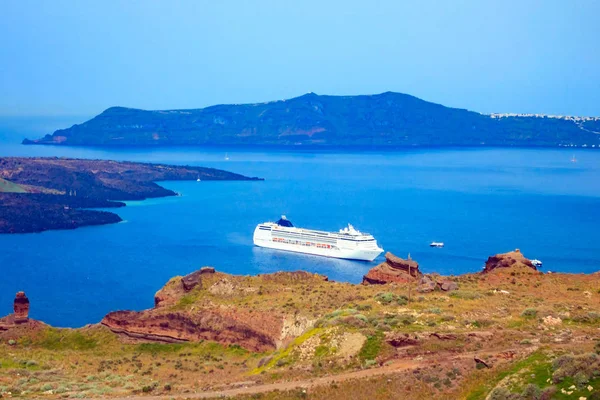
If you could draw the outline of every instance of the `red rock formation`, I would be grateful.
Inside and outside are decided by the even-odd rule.
[[[225,312],[204,309],[195,313],[177,312],[158,313],[150,310],[140,312],[128,311],[122,311],[112,312],[106,315],[101,322],[115,333],[124,335],[130,338],[147,341],[155,341],[171,343],[178,342],[209,340],[225,344],[237,344],[249,350],[259,352],[272,350],[276,348],[275,338],[281,329],[281,320],[272,315],[253,316],[231,315]],[[274,325],[277,329],[273,330],[267,329]]]
[[[523,268],[527,270],[537,271],[537,268],[532,264],[530,260],[523,256],[523,255],[518,248],[514,251],[489,257],[485,264],[483,271],[480,273],[488,273],[492,271],[497,269],[508,268]]]
[[[260,311],[231,302],[215,305],[214,298],[243,296],[260,290],[260,283],[248,286],[245,277],[237,277],[217,272],[211,267],[205,267],[184,277],[172,278],[155,296],[155,308],[141,312],[125,311],[110,312],[100,323],[118,334],[134,340],[171,342],[210,340],[225,344],[237,344],[251,351],[266,351],[276,349],[289,335],[290,327],[285,328],[290,316],[283,311],[271,310]],[[324,276],[300,271],[296,272],[284,272],[259,276],[261,282],[283,286],[316,282],[327,280]]]
[[[18,324],[21,323],[25,323],[29,320],[28,316],[30,305],[29,299],[27,297],[24,292],[20,291],[16,295],[14,302],[14,323]]]
[[[363,284],[383,284],[395,282],[396,283],[405,283],[414,281],[420,278],[422,274],[419,269],[418,263],[410,258],[406,260],[395,256],[389,252],[385,254],[386,261],[368,271],[368,272],[363,278]]]

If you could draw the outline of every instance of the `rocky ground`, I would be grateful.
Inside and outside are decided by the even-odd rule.
[[[19,233],[38,232],[51,229],[71,229],[83,226],[121,222],[121,218],[114,213],[88,210],[97,207],[120,207],[126,205],[116,200],[140,200],[157,197],[173,196],[177,194],[157,184],[156,181],[175,180],[258,180],[233,173],[210,168],[96,160],[67,159],[63,158],[24,158],[10,157],[0,159],[0,233]]]
[[[481,273],[447,277],[412,270],[415,265],[388,253],[386,261],[366,275],[377,276],[377,283],[352,284],[328,281],[324,276],[301,272],[280,273],[254,276],[232,276],[207,267],[184,277],[174,277],[155,295],[155,308],[139,312],[121,311],[110,313],[99,324],[77,329],[58,329],[27,319],[24,295],[18,295],[14,315],[0,319],[0,395],[9,398],[87,398],[136,396],[151,399],[227,397],[272,399],[453,398],[480,399],[591,399],[600,397],[600,275],[541,273],[518,251],[490,257]]]

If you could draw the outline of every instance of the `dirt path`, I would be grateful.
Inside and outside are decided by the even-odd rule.
[[[111,400],[157,400],[180,399],[202,399],[234,396],[244,394],[250,394],[270,392],[275,390],[284,391],[300,388],[308,389],[317,386],[322,386],[354,379],[361,379],[376,376],[394,374],[401,371],[429,365],[423,361],[416,361],[409,360],[400,362],[377,368],[362,370],[330,376],[314,378],[307,380],[266,384],[214,391],[210,391],[195,393],[148,396],[131,396],[127,397],[111,398]]]
[[[235,396],[245,394],[265,393],[277,390],[282,391],[286,391],[301,388],[307,389],[315,387],[333,384],[355,379],[363,379],[376,376],[389,375],[395,374],[402,371],[425,367],[433,364],[450,362],[456,360],[470,358],[487,354],[497,354],[511,349],[505,349],[492,352],[474,352],[466,353],[450,357],[433,358],[420,360],[399,360],[388,365],[376,368],[362,370],[338,374],[333,376],[319,377],[301,381],[283,382],[219,390],[220,391],[209,391],[197,393],[177,394],[160,395],[152,396],[133,396],[114,398],[110,400],[159,400],[182,399],[203,399]]]

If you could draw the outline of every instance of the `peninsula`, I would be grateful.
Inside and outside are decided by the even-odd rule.
[[[51,229],[71,229],[88,225],[96,225],[120,222],[121,218],[116,214],[104,211],[90,210],[88,208],[114,208],[126,206],[120,201],[172,196],[177,194],[157,184],[156,181],[175,180],[260,180],[229,172],[212,168],[128,162],[58,158],[23,158],[9,157],[0,159],[0,233],[21,233],[38,232]]]
[[[153,111],[113,106],[90,120],[55,132],[39,139],[24,139],[23,144],[108,146],[255,145],[337,147],[380,147],[389,148],[407,146],[569,146],[600,148],[600,117],[580,117],[531,114],[485,114],[436,104],[402,93],[388,92],[376,95],[340,96],[319,95],[311,93],[292,99],[253,104],[217,105],[200,109]]]

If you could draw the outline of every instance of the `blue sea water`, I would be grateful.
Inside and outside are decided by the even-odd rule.
[[[265,178],[256,182],[163,182],[182,196],[127,203],[127,207],[117,210],[125,222],[112,225],[21,235],[0,235],[0,316],[10,312],[15,291],[25,290],[32,303],[31,316],[56,326],[78,326],[99,321],[107,312],[120,309],[143,309],[153,306],[153,294],[172,276],[185,274],[209,264],[221,271],[237,274],[253,274],[302,269],[328,275],[333,280],[360,282],[363,274],[382,259],[367,263],[300,255],[253,247],[252,235],[255,224],[287,215],[296,225],[334,231],[349,223],[374,235],[383,248],[403,257],[410,255],[419,262],[423,271],[453,274],[479,271],[489,255],[520,248],[526,256],[543,260],[545,270],[588,273],[600,270],[600,150],[530,149],[412,149],[390,152],[326,151],[201,148],[107,149],[25,146],[17,144],[23,136],[40,136],[41,131],[65,125],[65,121],[39,121],[34,124],[0,121],[0,156],[61,156],[202,165]],[[444,249],[433,249],[427,245],[433,240],[446,242]]]

